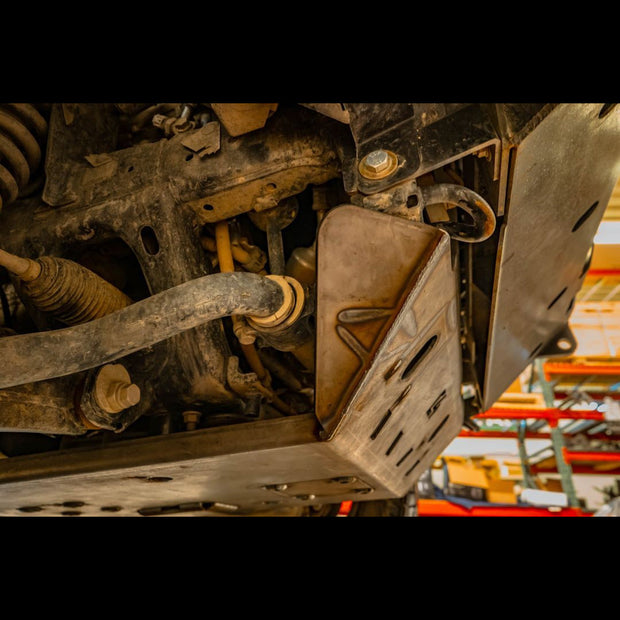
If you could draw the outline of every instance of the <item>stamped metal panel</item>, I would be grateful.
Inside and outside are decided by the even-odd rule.
[[[381,499],[394,496],[381,482],[332,450],[328,443],[319,440],[316,420],[312,414],[288,418],[268,420],[142,439],[122,441],[98,447],[0,459],[0,516],[140,516],[185,514],[193,508],[213,505],[213,513],[243,514],[326,503],[336,503],[349,499]]]
[[[319,234],[319,261],[317,346],[317,416],[325,428],[329,444],[333,450],[380,481],[398,496],[406,493],[416,480],[458,433],[463,422],[463,405],[461,395],[461,355],[455,275],[452,266],[449,236],[434,227],[355,207],[343,206],[334,210],[324,221]]]
[[[576,344],[566,328],[576,295],[582,284],[589,250],[620,170],[620,112],[617,107],[606,114],[607,108],[599,104],[566,104],[555,107],[533,130],[526,129],[516,145],[516,156],[504,226],[502,230],[489,337],[483,399],[484,409],[492,405],[536,356],[569,354]]]

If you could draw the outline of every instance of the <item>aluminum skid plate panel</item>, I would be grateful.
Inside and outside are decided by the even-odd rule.
[[[514,138],[516,153],[510,195],[501,237],[489,338],[483,408],[488,409],[537,356],[569,355],[576,344],[567,326],[576,295],[582,285],[587,269],[587,258],[597,229],[620,171],[620,111],[617,107],[605,115],[600,104],[564,104],[556,107],[532,130]]]
[[[428,225],[345,204],[331,211],[320,226],[318,242],[316,413],[332,449],[371,474],[398,495],[403,495],[456,435],[463,424],[463,406],[461,394],[461,354],[455,274],[452,267],[450,238],[446,233]]]

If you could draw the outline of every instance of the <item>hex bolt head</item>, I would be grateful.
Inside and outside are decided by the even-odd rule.
[[[375,180],[384,178],[392,174],[396,169],[398,165],[398,157],[390,151],[382,149],[377,149],[367,154],[361,161],[359,165],[359,171],[362,176],[366,178]]]
[[[102,410],[108,413],[118,413],[139,403],[141,397],[140,388],[131,381],[129,374],[125,368],[120,364],[108,364],[100,369],[95,382],[94,391],[95,401]]]
[[[383,150],[377,150],[370,153],[365,157],[364,161],[368,169],[376,173],[380,172],[388,168],[389,164],[389,156],[387,152]]]
[[[139,403],[141,395],[140,389],[137,385],[132,383],[133,384],[119,384],[115,392],[116,400],[124,408],[128,408]]]

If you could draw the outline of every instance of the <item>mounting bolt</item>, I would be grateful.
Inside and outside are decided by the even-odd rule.
[[[202,415],[200,411],[189,410],[183,412],[183,419],[185,423],[187,431],[191,431],[196,429],[199,421]]]
[[[368,179],[376,180],[385,178],[393,173],[396,169],[398,165],[398,157],[390,151],[382,149],[378,149],[367,154],[361,161],[359,165],[359,171],[362,176]]]
[[[365,157],[364,161],[366,166],[372,171],[377,173],[382,171],[388,168],[389,164],[389,156],[387,152],[383,150],[377,150],[370,153]]]
[[[487,161],[491,161],[493,157],[493,153],[491,148],[487,147],[481,150],[476,152],[476,154],[477,158],[486,159]]]
[[[136,384],[132,383],[128,371],[120,364],[110,364],[104,366],[99,372],[96,379],[94,389],[94,397],[100,408],[108,413],[118,413],[139,403],[141,395],[140,389]]]

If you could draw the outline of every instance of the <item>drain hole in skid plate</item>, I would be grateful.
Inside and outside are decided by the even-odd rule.
[[[438,339],[438,335],[434,335],[426,342],[416,354],[406,367],[403,372],[401,378],[404,380],[410,377],[421,362],[425,358],[435,345]]]
[[[413,454],[413,448],[410,448],[399,460],[396,464],[397,467],[399,467],[407,458],[412,452]]]
[[[385,455],[388,456],[390,455],[398,443],[401,439],[403,435],[403,431],[399,431],[399,432],[386,452]]]
[[[446,415],[442,421],[437,427],[429,438],[429,442],[433,440],[440,431],[444,425],[445,425],[449,418],[449,415]]]
[[[581,216],[576,222],[573,227],[571,232],[576,232],[589,218],[593,214],[597,207],[600,201],[595,201]]]
[[[427,418],[430,419],[440,406],[442,402],[445,398],[447,394],[446,390],[444,389],[429,408],[427,409],[426,414]]]
[[[388,410],[376,427],[370,437],[371,440],[375,440],[383,429],[385,425],[391,416],[393,411]]]
[[[405,476],[406,476],[410,475],[413,470],[418,466],[421,460],[422,459],[418,459],[414,464],[405,474]]]

